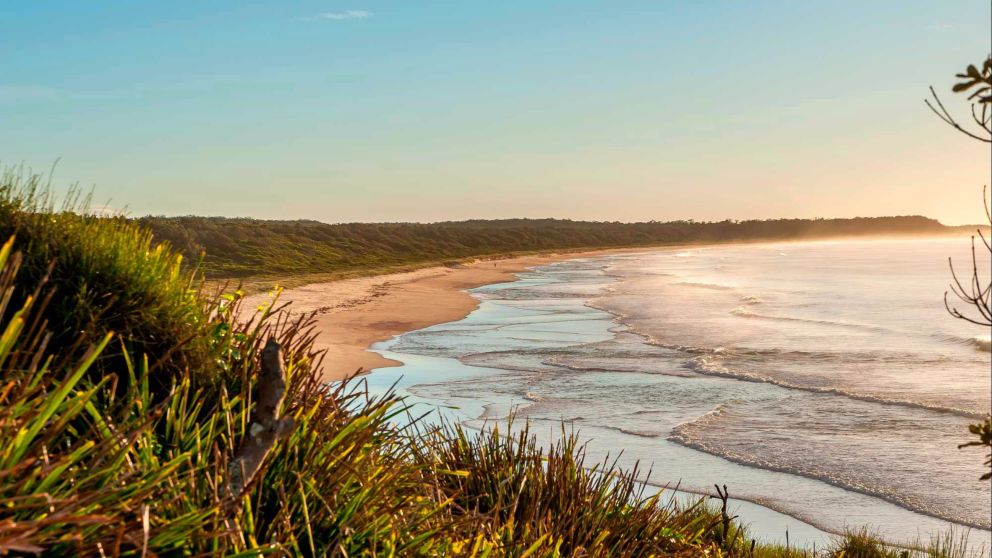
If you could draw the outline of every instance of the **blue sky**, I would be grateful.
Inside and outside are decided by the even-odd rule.
[[[946,128],[922,104],[930,83],[960,112],[965,101],[949,92],[955,74],[992,51],[989,1],[818,2],[338,2],[146,2],[8,1],[0,4],[0,161],[45,171],[59,158],[54,183],[93,187],[96,199],[134,214],[196,214],[353,221],[426,221],[483,217],[562,217],[603,220],[698,219],[924,214],[952,223],[979,222],[981,186],[990,180],[989,149]]]

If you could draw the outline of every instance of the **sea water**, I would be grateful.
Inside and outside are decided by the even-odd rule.
[[[949,280],[948,255],[970,276],[971,262],[966,238],[735,245],[614,255],[561,262],[521,273],[518,280],[471,290],[482,304],[463,320],[409,332],[374,348],[405,366],[377,371],[368,376],[374,390],[394,385],[419,412],[436,411],[475,429],[516,414],[518,424],[525,419],[544,443],[573,430],[589,443],[590,460],[619,455],[621,465],[651,467],[650,485],[707,495],[715,484],[727,485],[741,515],[765,539],[783,540],[786,528],[797,543],[824,542],[827,534],[867,525],[889,541],[906,543],[949,528],[970,532],[971,545],[989,545],[992,534],[992,484],[981,481],[983,451],[956,447],[970,438],[966,427],[992,408],[988,330],[949,317],[942,299]],[[989,262],[978,262],[987,276]]]

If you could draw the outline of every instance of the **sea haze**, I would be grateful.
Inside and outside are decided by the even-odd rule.
[[[371,383],[382,386],[401,376],[400,390],[413,402],[432,406],[476,429],[515,410],[549,440],[559,434],[562,420],[588,440],[593,458],[623,452],[621,462],[653,464],[650,483],[704,492],[715,483],[728,484],[732,494],[831,532],[868,523],[891,540],[904,541],[953,525],[973,527],[973,543],[990,541],[991,484],[980,482],[982,451],[956,449],[967,437],[967,424],[992,408],[989,341],[978,327],[950,318],[941,301],[949,279],[946,256],[953,255],[970,272],[967,239],[852,241],[739,245],[645,252],[563,262],[521,274],[520,280],[472,290],[483,304],[464,320],[407,333],[377,348],[407,365],[372,375]]]

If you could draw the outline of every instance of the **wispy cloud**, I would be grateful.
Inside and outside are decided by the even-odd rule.
[[[339,21],[355,19],[366,19],[371,17],[375,14],[371,11],[361,10],[345,10],[347,11],[335,12],[328,12],[300,18],[305,21]]]

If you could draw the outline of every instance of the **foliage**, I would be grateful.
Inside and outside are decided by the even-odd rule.
[[[981,66],[981,70],[970,64],[964,72],[955,76],[962,80],[953,86],[952,90],[957,93],[962,93],[973,90],[968,98],[971,102],[970,113],[972,121],[970,129],[960,124],[957,120],[944,105],[932,86],[930,88],[933,103],[928,99],[924,102],[939,118],[959,132],[973,139],[987,143],[992,143],[992,55],[989,55]]]
[[[841,219],[793,219],[705,222],[683,221],[631,223],[535,219],[480,220],[426,224],[406,223],[354,223],[330,225],[313,221],[273,221],[272,220],[189,217],[144,217],[137,222],[153,231],[157,239],[167,241],[191,258],[203,257],[203,270],[213,279],[259,275],[282,275],[312,273],[365,273],[419,265],[435,265],[453,260],[542,251],[700,243],[813,238],[886,234],[938,234],[955,230],[920,216]]]
[[[831,558],[897,558],[902,554],[899,550],[887,547],[879,539],[866,529],[850,531],[834,545],[830,552]]]
[[[848,530],[842,537],[838,538],[830,548],[826,549],[825,557],[832,558],[966,558],[970,556],[983,555],[986,550],[969,548],[967,534],[957,535],[953,530],[937,535],[924,542],[919,540],[909,548],[887,546],[873,533],[867,528]]]
[[[639,470],[624,471],[608,461],[589,467],[585,461],[585,451],[574,431],[546,449],[539,448],[527,425],[512,434],[512,419],[506,436],[496,426],[472,436],[460,426],[447,424],[426,434],[419,435],[415,445],[416,459],[436,475],[431,480],[451,502],[456,516],[470,520],[478,532],[489,533],[508,547],[522,551],[534,544],[565,556],[589,555],[599,556],[669,555],[691,546],[697,548],[714,548],[714,533],[720,519],[700,501],[682,510],[674,498],[666,505],[659,505],[660,494],[644,497],[645,484],[637,481]]]
[[[123,371],[127,351],[149,357],[155,375],[150,379],[154,390],[160,394],[171,382],[170,376],[188,367],[197,373],[197,382],[213,378],[215,365],[209,354],[210,313],[197,293],[195,273],[181,268],[182,259],[165,244],[154,243],[151,233],[122,218],[99,218],[88,214],[86,201],[72,195],[58,208],[40,175],[26,176],[12,169],[0,174],[0,240],[16,236],[22,258],[12,304],[17,305],[46,288],[50,298],[36,310],[51,336],[50,344],[62,352],[80,355],[89,345],[98,343],[110,332],[117,332],[92,367],[94,377],[108,370]]]
[[[297,555],[353,554],[375,550],[387,553],[444,547],[448,540],[425,537],[443,527],[443,505],[425,496],[420,470],[403,459],[405,452],[398,433],[387,424],[397,402],[392,398],[368,400],[363,392],[344,387],[324,388],[316,371],[320,358],[310,350],[312,338],[304,332],[309,323],[278,320],[267,310],[250,323],[228,321],[232,329],[218,332],[219,354],[241,380],[216,394],[194,388],[188,372],[178,377],[167,400],[157,403],[149,390],[147,359],[135,359],[125,372],[131,380],[122,394],[111,388],[118,378],[112,375],[90,384],[84,374],[115,334],[109,333],[101,344],[91,347],[82,361],[59,374],[59,355],[45,352],[47,334],[30,326],[36,322],[34,297],[15,313],[3,314],[0,371],[5,379],[0,389],[0,500],[7,504],[0,515],[0,553],[17,550],[55,555],[108,553],[124,555],[182,549],[188,552],[222,554],[255,550]],[[275,336],[286,350],[290,400],[286,413],[295,419],[296,428],[273,456],[259,482],[248,492],[241,510],[225,502],[227,462],[248,427],[260,340]],[[13,243],[8,242],[0,256],[4,300],[9,300],[17,270],[9,261]],[[212,307],[227,320],[233,318],[238,300]]]
[[[990,469],[979,478],[983,481],[992,479],[992,419],[986,417],[982,423],[977,423],[969,425],[969,431],[979,439],[959,445],[960,448],[976,446],[983,447],[990,451],[987,455],[985,465]]]
[[[992,103],[992,55],[989,55],[981,66],[981,71],[973,65],[969,65],[964,73],[958,74],[955,76],[963,80],[953,86],[952,90],[957,93],[964,92],[974,89],[968,99],[980,104],[988,104]]]

